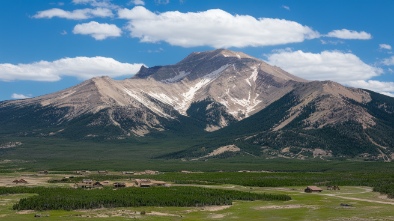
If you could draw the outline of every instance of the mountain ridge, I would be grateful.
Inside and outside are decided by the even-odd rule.
[[[210,150],[238,143],[240,150],[233,154],[239,154],[243,151],[256,154],[266,154],[268,149],[280,155],[293,156],[287,150],[316,149],[330,151],[335,155],[347,155],[355,157],[367,154],[369,158],[374,159],[384,155],[388,161],[392,159],[394,138],[386,137],[393,135],[394,115],[394,99],[365,90],[346,87],[331,81],[307,81],[241,52],[235,52],[224,49],[193,53],[174,65],[150,67],[142,67],[134,77],[123,80],[114,80],[108,77],[98,77],[90,79],[70,88],[51,94],[29,99],[0,102],[0,122],[3,126],[0,130],[0,134],[22,136],[63,136],[84,139],[99,137],[107,139],[123,139],[134,136],[140,137],[169,132],[187,135],[186,130],[203,139],[216,139],[204,149]],[[342,149],[335,148],[335,143],[330,136],[339,137]]]

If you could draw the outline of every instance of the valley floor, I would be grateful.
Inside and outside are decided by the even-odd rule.
[[[338,191],[327,190],[323,187],[323,193],[304,193],[304,186],[279,187],[251,187],[226,184],[224,185],[192,185],[209,188],[236,190],[257,193],[285,194],[291,196],[292,200],[288,201],[235,201],[233,205],[198,207],[143,207],[121,208],[104,208],[88,210],[62,211],[55,210],[43,211],[24,210],[20,211],[12,210],[12,206],[22,198],[29,197],[33,194],[16,194],[0,195],[0,217],[1,221],[16,220],[35,220],[35,216],[40,216],[42,220],[123,220],[245,220],[350,220],[354,221],[375,220],[394,220],[393,206],[394,200],[376,192],[372,192],[372,188],[363,186],[341,186]],[[45,176],[31,176],[28,186],[68,186],[71,184],[48,183],[47,180],[62,177],[62,173]],[[0,174],[0,186],[15,186],[11,181],[22,174]]]

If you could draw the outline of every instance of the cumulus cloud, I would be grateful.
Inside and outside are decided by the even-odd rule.
[[[62,76],[69,76],[76,77],[79,79],[87,79],[98,76],[107,76],[112,77],[129,76],[137,73],[143,64],[138,64],[122,63],[111,58],[103,57],[76,57],[74,58],[65,58],[57,60],[51,62],[43,61],[27,64],[15,64],[17,65],[6,63],[0,64],[0,80],[5,81],[25,80],[36,81],[56,81],[60,80]]]
[[[372,35],[364,31],[359,32],[351,30],[343,29],[341,30],[335,30],[330,32],[325,36],[330,37],[331,37],[343,39],[354,39],[363,40],[367,40],[372,38]]]
[[[13,93],[11,96],[12,99],[26,99],[31,97],[32,96],[21,94]]]
[[[348,82],[348,85],[353,87],[366,89],[374,91],[390,96],[394,97],[394,82],[385,82],[373,80],[366,80],[368,81],[362,80],[357,80],[359,81],[354,81]]]
[[[50,19],[54,17],[56,17],[68,19],[73,20],[78,20],[87,19],[95,17],[113,17],[113,14],[111,10],[106,8],[84,9],[79,9],[71,11],[66,11],[62,9],[57,8],[53,8],[48,10],[40,11],[33,16],[33,18],[45,18]]]
[[[214,9],[195,13],[193,12],[183,13],[176,11],[171,11],[160,13],[154,13],[141,6],[137,6],[132,9],[122,9],[118,11],[118,17],[131,20],[127,27],[130,32],[131,37],[139,38],[143,42],[150,42],[152,43],[164,41],[172,45],[185,47],[206,46],[217,48],[260,46],[276,45],[299,42],[309,39],[318,38],[319,33],[306,26],[304,26],[296,22],[282,19],[262,18],[256,18],[246,15],[233,15],[225,11],[218,9]]]
[[[391,58],[387,58],[383,60],[383,64],[389,66],[393,66],[394,64],[394,56],[389,57]]]
[[[122,32],[121,29],[116,26],[116,25],[104,23],[100,23],[93,21],[92,21],[88,23],[79,24],[74,27],[73,32],[75,34],[89,35],[96,39],[97,40],[103,40],[109,37],[117,37],[121,36]]]
[[[391,45],[385,44],[381,44],[379,45],[380,49],[391,50],[392,49]]]
[[[268,55],[268,59],[267,62],[273,65],[279,66],[290,73],[308,80],[330,80],[346,84],[348,81],[366,80],[379,75],[383,72],[380,68],[373,67],[367,64],[366,64],[355,55],[350,53],[345,53],[337,51],[324,51],[320,53],[311,53],[298,50],[293,52],[285,51]]]

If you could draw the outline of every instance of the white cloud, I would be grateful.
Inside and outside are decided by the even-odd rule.
[[[145,2],[142,0],[136,0],[132,1],[134,5],[145,5]]]
[[[290,7],[285,5],[282,5],[282,9],[283,8],[287,10],[290,11]]]
[[[385,92],[381,92],[381,94],[383,94],[387,96],[394,97],[394,93]]]
[[[356,55],[349,53],[345,53],[337,51],[324,51],[318,54],[305,52],[299,50],[292,52],[281,52],[268,55],[268,59],[267,62],[273,65],[279,66],[290,73],[308,80],[330,80],[342,83],[346,83],[350,81],[366,80],[379,75],[383,72],[380,68],[376,68],[364,63]]]
[[[11,96],[12,99],[24,99],[32,97],[30,96],[21,94],[13,93]]]
[[[163,41],[173,45],[185,47],[206,46],[217,48],[260,46],[276,45],[299,42],[309,39],[318,38],[319,33],[306,26],[304,26],[296,22],[282,19],[262,18],[257,19],[251,16],[245,15],[232,15],[225,11],[218,9],[207,10],[209,11],[183,13],[176,11],[172,11],[161,13],[154,13],[141,6],[137,6],[132,9],[122,9],[118,11],[119,18],[130,19],[128,27],[131,36],[139,39],[143,42],[149,42],[153,43]]]
[[[138,72],[142,64],[138,64],[122,63],[117,61],[112,58],[102,57],[77,57],[73,58],[65,58],[57,60],[51,62],[43,61],[27,64],[15,64],[17,65],[6,63],[0,64],[0,80],[5,81],[25,80],[36,81],[56,81],[60,80],[62,76],[69,76],[76,77],[79,79],[87,79],[98,76],[107,76],[112,77],[129,76]]]
[[[93,21],[92,21],[88,23],[79,24],[74,27],[73,32],[75,34],[90,35],[97,40],[103,40],[109,37],[117,37],[121,36],[122,32],[121,29],[116,26],[116,25],[104,23],[100,23]]]
[[[66,11],[62,9],[56,8],[55,8],[43,11],[39,11],[38,13],[33,16],[33,18],[46,18],[50,19],[54,17],[56,17],[74,20],[78,20],[87,19],[95,17],[113,17],[113,14],[111,10],[106,8],[84,9],[79,9],[71,11]]]
[[[385,44],[381,44],[379,45],[380,49],[392,50],[390,49],[392,49],[391,45]]]
[[[383,60],[383,64],[389,66],[393,66],[394,64],[394,56],[390,56],[392,57]]]
[[[366,80],[368,81],[363,80],[360,80],[356,81],[352,81],[347,83],[347,85],[358,88],[361,88],[370,90],[374,91],[390,96],[394,97],[394,82],[384,82],[373,80]]]
[[[330,37],[331,37],[343,39],[354,39],[363,40],[367,40],[372,38],[372,35],[364,31],[359,32],[351,30],[343,29],[341,30],[335,30],[330,32],[325,36]]]

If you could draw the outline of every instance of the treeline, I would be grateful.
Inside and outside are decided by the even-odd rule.
[[[299,172],[295,173],[273,172],[210,172],[208,173],[165,173],[157,175],[147,176],[143,177],[150,178],[181,184],[208,184],[212,185],[217,184],[231,184],[245,186],[272,187],[295,186],[300,186],[316,184],[317,185],[336,185],[359,186],[373,186],[377,183],[381,182],[390,183],[394,183],[394,176],[386,173],[356,173],[358,172],[348,173],[337,172],[315,173]]]
[[[288,195],[278,194],[269,194],[265,193],[261,194],[240,191],[212,189],[207,188],[179,186],[180,187],[131,188],[126,188],[115,190],[109,188],[89,190],[65,188],[48,188],[40,187],[32,188],[24,187],[0,188],[0,194],[31,193],[36,193],[37,195],[22,199],[12,207],[15,210],[66,210],[85,209],[123,207],[158,206],[173,207],[207,206],[212,205],[231,205],[234,200],[244,200],[248,201],[259,200],[275,200],[284,201],[292,199]]]
[[[393,183],[389,184],[385,184],[383,182],[382,184],[374,186],[373,191],[382,193],[383,194],[387,194],[388,198],[394,198],[394,185]]]
[[[352,186],[367,186],[374,187],[374,191],[388,194],[389,197],[394,198],[394,176],[392,173],[378,172],[370,172],[366,173],[358,172],[337,172],[315,173],[276,173],[270,172],[266,173],[260,172],[215,172],[210,173],[191,173],[187,174],[177,173],[166,173],[153,176],[156,179],[162,180],[179,184],[211,184],[209,185],[231,184],[245,186],[272,187],[295,186],[302,186],[315,185],[322,186],[329,185]]]

